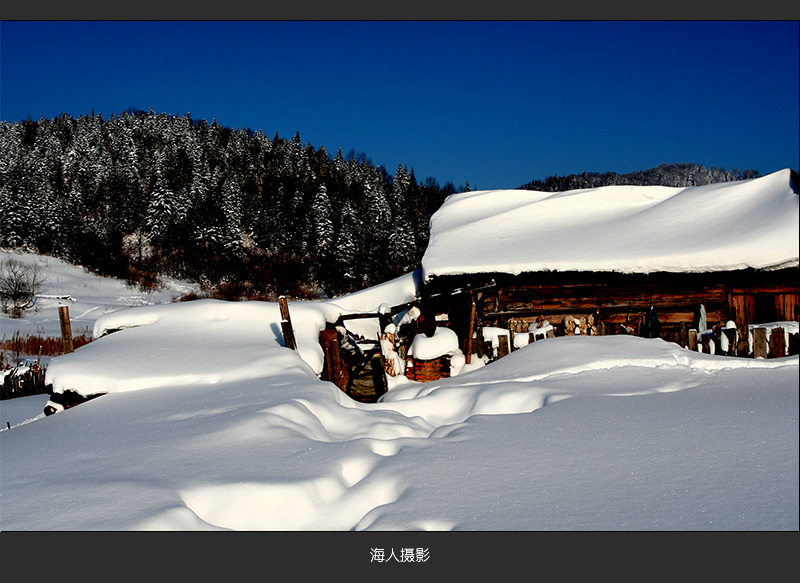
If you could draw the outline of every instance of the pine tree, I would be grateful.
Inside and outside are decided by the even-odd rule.
[[[339,226],[335,241],[335,250],[333,263],[336,275],[333,285],[339,293],[348,293],[358,290],[362,281],[362,272],[359,258],[361,254],[363,230],[359,216],[352,204],[349,200],[345,200],[342,205]]]
[[[396,276],[413,269],[415,261],[415,239],[407,202],[412,189],[412,179],[406,167],[399,165],[393,180],[390,200],[391,204],[392,222],[388,243],[389,255],[392,266],[392,275]]]
[[[331,203],[325,185],[320,185],[312,203],[311,210],[313,233],[312,250],[319,261],[326,262],[329,258],[332,251],[334,235],[331,206]]]

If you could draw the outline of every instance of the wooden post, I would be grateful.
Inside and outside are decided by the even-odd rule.
[[[710,343],[713,343],[714,349],[714,354],[719,355],[723,355],[722,345],[721,341],[722,329],[720,325],[715,325],[712,329],[712,334],[710,339]]]
[[[723,331],[727,338],[728,344],[728,350],[726,354],[734,357],[737,353],[737,340],[736,338],[737,332],[736,328],[725,328]]]
[[[431,338],[434,336],[437,325],[436,324],[435,316],[436,314],[432,304],[432,299],[427,291],[423,293],[422,302],[420,306],[423,330],[422,331],[426,337]]]
[[[792,333],[789,335],[788,350],[788,355],[790,356],[797,355],[800,351],[800,347],[798,344],[800,340],[800,334],[796,333]]]
[[[63,345],[64,352],[69,353],[73,352],[73,339],[71,329],[71,325],[68,306],[59,306],[59,313]]]
[[[477,311],[475,299],[472,291],[470,291],[470,310],[468,326],[466,347],[465,364],[471,364],[471,357],[473,350],[473,336],[475,332],[476,317]]]
[[[754,358],[768,358],[768,347],[766,333],[766,329],[762,327],[758,327],[753,329],[754,341]]]
[[[694,351],[698,351],[697,333],[698,334],[696,329],[690,329],[688,332],[688,349]]]
[[[347,382],[346,375],[344,374],[343,365],[339,351],[338,332],[332,328],[327,328],[320,333],[320,342],[323,349],[324,356],[323,369],[321,376],[322,380],[330,381],[343,391],[346,390]]]
[[[281,325],[284,338],[284,343],[286,347],[296,351],[297,347],[290,317],[287,300],[284,296],[279,296],[279,302],[282,320]]]
[[[498,335],[498,359],[508,355],[509,353],[509,339],[507,335]]]
[[[775,327],[771,332],[769,342],[769,358],[779,358],[786,355],[786,344],[785,340],[784,329],[780,327]]]
[[[741,357],[749,357],[749,329],[746,324],[738,325],[737,355]]]

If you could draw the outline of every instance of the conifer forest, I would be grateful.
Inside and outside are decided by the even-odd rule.
[[[104,275],[120,277],[144,288],[158,285],[159,278],[167,276],[199,282],[207,294],[227,299],[274,299],[279,295],[297,298],[331,297],[375,285],[416,269],[428,242],[428,221],[447,196],[471,187],[439,184],[434,177],[419,180],[401,163],[391,174],[363,153],[335,153],[301,142],[299,133],[288,139],[246,129],[230,129],[217,123],[131,108],[120,114],[60,117],[0,124],[0,246],[55,256]],[[613,173],[554,176],[519,187],[549,191],[627,183],[684,186],[757,177],[757,171],[729,171],[692,164],[670,164],[627,175]]]

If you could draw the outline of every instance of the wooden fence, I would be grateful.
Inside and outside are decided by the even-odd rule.
[[[42,367],[27,367],[10,370],[3,378],[3,382],[0,386],[0,400],[50,393],[45,386],[45,369]]]
[[[778,326],[772,327],[743,325],[736,328],[724,328],[717,326],[701,334],[692,329],[687,330],[671,339],[676,344],[693,351],[724,356],[731,356],[749,358],[776,358],[800,354],[800,335],[796,332],[788,332],[783,328]],[[495,341],[489,340],[476,344],[478,356],[488,355],[490,361],[502,358],[518,348],[514,338],[525,335],[528,344],[555,336],[554,330],[548,330],[546,334],[538,331],[521,333],[511,329],[506,333],[497,333]]]

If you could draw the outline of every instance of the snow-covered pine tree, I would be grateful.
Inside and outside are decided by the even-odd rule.
[[[166,241],[170,225],[174,220],[175,206],[175,195],[167,181],[166,156],[163,149],[159,149],[156,154],[154,174],[154,181],[151,189],[144,220],[146,236],[149,241],[156,245]]]
[[[362,281],[362,270],[360,255],[364,233],[358,213],[349,199],[345,199],[342,204],[339,223],[335,239],[333,259],[334,275],[330,284],[338,293],[348,293],[360,289]]]
[[[416,261],[416,242],[407,202],[413,186],[411,176],[405,166],[399,165],[393,180],[390,199],[392,221],[388,244],[389,255],[393,270],[393,275],[398,275],[414,269]]]
[[[238,177],[233,173],[229,173],[222,184],[221,191],[221,198],[220,202],[224,228],[223,239],[223,244],[226,250],[236,254],[242,252],[244,244],[242,229],[242,191],[240,186]]]
[[[317,190],[312,202],[311,209],[311,217],[313,238],[311,244],[311,248],[318,261],[325,262],[329,260],[332,250],[334,241],[334,232],[332,216],[331,204],[326,186],[322,183]]]

